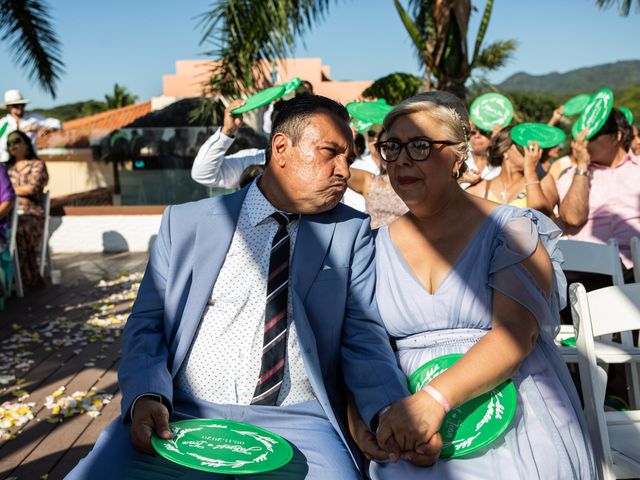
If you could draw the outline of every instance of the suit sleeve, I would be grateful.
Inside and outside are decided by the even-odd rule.
[[[133,403],[142,394],[152,394],[160,396],[171,413],[173,392],[171,372],[168,367],[169,354],[164,329],[164,302],[169,266],[171,244],[170,237],[170,223],[171,207],[168,207],[163,216],[158,236],[152,248],[146,270],[130,315],[125,326],[122,341],[121,365],[118,374],[119,382],[122,394],[121,411],[123,421],[127,422],[131,418],[130,411]]]
[[[348,289],[346,315],[343,330],[342,349],[341,353],[345,383],[352,393],[358,408],[367,425],[381,409],[409,395],[406,378],[399,367],[391,347],[388,335],[382,323],[375,299],[375,248],[368,218],[363,221],[354,244]]]

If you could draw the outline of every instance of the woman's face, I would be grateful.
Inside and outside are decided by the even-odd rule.
[[[512,144],[508,150],[505,155],[505,160],[509,159],[508,160],[516,169],[520,170],[524,170],[524,157],[523,155],[516,145],[517,144]]]
[[[472,152],[474,156],[485,156],[490,145],[491,141],[491,134],[480,130],[472,123],[470,123],[471,129],[469,133]]]
[[[458,157],[452,147],[440,144],[432,144],[429,157],[423,161],[414,161],[407,154],[406,148],[402,149],[396,161],[392,162],[383,162],[387,169],[391,185],[398,195],[410,209],[417,207],[429,210],[429,206],[436,206],[449,189],[458,187],[453,174],[462,164],[462,159]],[[442,125],[437,123],[427,114],[421,112],[399,117],[385,135],[384,141],[392,140],[402,143],[418,138],[426,138],[432,140],[452,140],[445,135],[446,130]]]
[[[640,134],[637,127],[633,126],[633,135],[631,145],[630,147],[634,155],[639,156],[640,156]]]
[[[7,148],[9,153],[18,160],[26,158],[27,152],[27,145],[24,140],[20,135],[14,134],[9,134],[7,141]]]

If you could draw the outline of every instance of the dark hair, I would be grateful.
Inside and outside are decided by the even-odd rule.
[[[31,160],[35,159],[39,159],[36,153],[30,138],[24,131],[16,130],[9,133],[7,137],[7,141],[9,140],[9,136],[16,134],[24,141],[27,146],[27,150],[26,159]],[[7,167],[16,163],[16,159],[13,155],[9,154],[9,158],[7,162]]]
[[[244,169],[241,175],[239,181],[239,185],[241,189],[250,183],[264,172],[266,166],[262,165],[251,165]]]
[[[364,136],[361,133],[357,133],[357,134],[354,139],[354,144],[356,157],[361,156],[364,152],[366,148],[366,144]]]
[[[513,126],[508,126],[499,131],[492,137],[490,145],[487,151],[487,155],[489,164],[495,167],[502,165],[505,153],[510,149],[512,145],[516,145],[519,151],[524,154],[523,148],[519,145],[515,144],[510,136],[510,132]]]
[[[316,95],[309,94],[305,95],[299,95],[289,100],[283,102],[280,110],[274,120],[269,144],[266,150],[266,161],[269,162],[271,157],[271,143],[275,135],[279,133],[285,134],[291,141],[294,146],[297,144],[305,127],[308,126],[310,117],[315,114],[321,112],[327,112],[333,114],[343,120],[346,124],[349,120],[349,114],[344,106],[326,97]]]
[[[622,133],[620,143],[625,152],[629,150],[633,137],[633,130],[624,114],[618,108],[613,108],[605,123],[597,133],[591,137],[592,140],[602,135]]]

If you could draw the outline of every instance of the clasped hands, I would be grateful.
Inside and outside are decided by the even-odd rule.
[[[422,390],[395,403],[379,417],[379,424],[376,434],[372,433],[362,419],[354,421],[350,417],[350,424],[355,441],[368,459],[380,461],[389,460],[394,463],[401,459],[418,466],[430,466],[434,464],[439,456],[442,446],[442,440],[439,430],[445,415],[444,408],[429,395]]]

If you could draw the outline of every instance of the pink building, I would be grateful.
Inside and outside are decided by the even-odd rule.
[[[362,99],[362,91],[369,87],[373,82],[369,80],[359,81],[337,81],[331,80],[331,71],[329,66],[323,65],[320,58],[295,58],[278,60],[275,70],[278,77],[277,84],[296,77],[309,81],[313,85],[315,93],[331,98],[345,104],[351,101]],[[213,65],[213,61],[190,60],[178,60],[176,64],[176,74],[163,76],[163,96],[181,98],[202,96],[202,85],[208,78]],[[266,62],[264,66],[266,71],[270,70]]]

